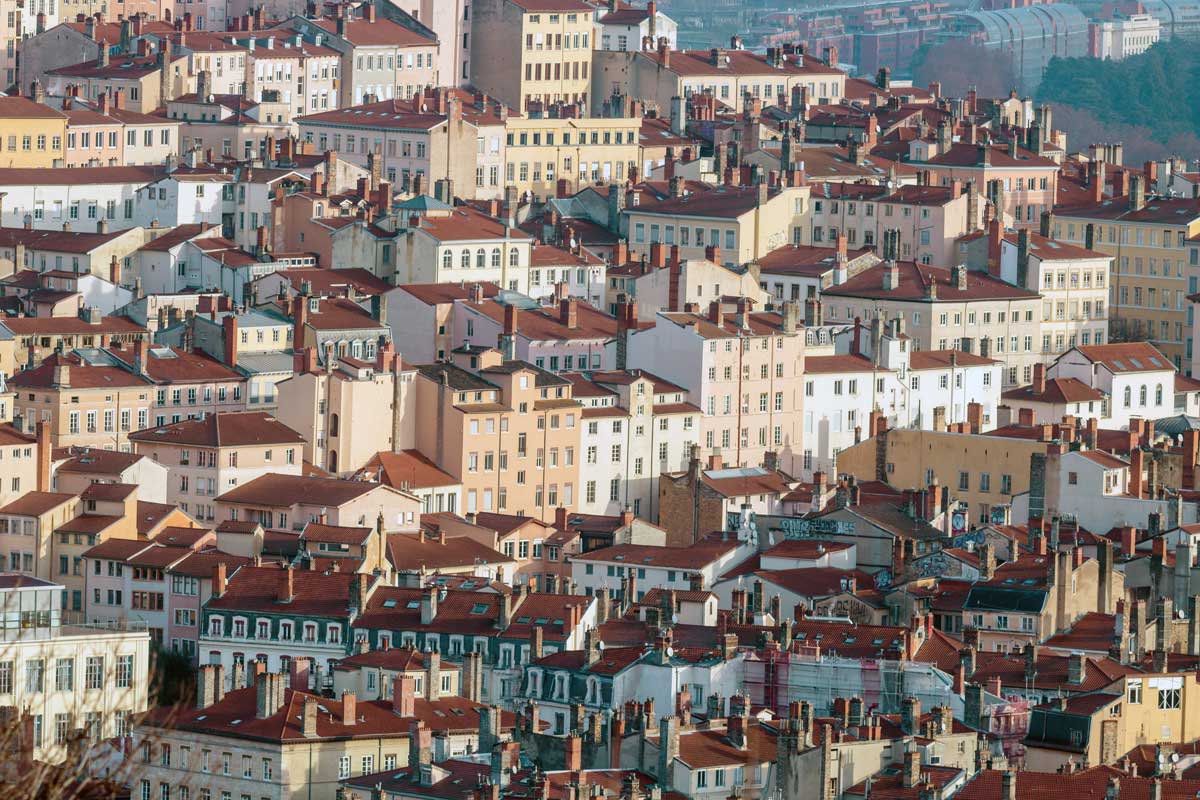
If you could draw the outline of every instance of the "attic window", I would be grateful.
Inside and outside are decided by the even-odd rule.
[[[384,601],[383,606],[385,608],[393,608],[397,605],[397,601],[393,599],[389,599]]]
[[[878,647],[878,646],[882,646],[884,642],[884,640],[880,638],[877,638],[873,640],[872,645]]]
[[[483,603],[477,603],[479,604],[474,604],[471,610],[470,614],[484,614],[488,609],[488,605]]]
[[[549,619],[545,617],[540,617],[536,619],[535,624],[544,625],[548,623]]]
[[[413,600],[408,602],[406,608],[409,609],[418,609],[420,606],[420,601]]]
[[[532,619],[528,616],[522,616],[517,618],[517,622],[520,624],[528,624]]]

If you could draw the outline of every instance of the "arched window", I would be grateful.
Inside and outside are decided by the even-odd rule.
[[[1161,384],[1156,386],[1155,395],[1155,404],[1159,406],[1163,405],[1163,388]]]
[[[498,247],[492,249],[491,256],[491,267],[498,268],[501,266],[501,251]]]
[[[328,458],[328,468],[331,473],[338,473],[338,455],[336,450],[330,450]]]
[[[1124,407],[1131,407],[1132,403],[1132,392],[1131,387],[1127,386],[1124,390]]]
[[[509,265],[514,267],[518,266],[519,256],[518,250],[514,248],[510,251],[509,258]]]
[[[339,416],[335,413],[331,415],[329,429],[329,436],[334,437],[339,436]]]
[[[485,268],[486,264],[486,250],[480,247],[476,252],[476,267],[480,269]]]
[[[442,267],[447,270],[452,268],[452,255],[451,251],[447,250],[443,254],[442,263]]]
[[[1139,393],[1139,403],[1141,407],[1147,405],[1148,395],[1147,385],[1141,385]]]
[[[460,264],[462,268],[466,269],[470,267],[471,255],[469,249],[464,249],[461,254]]]

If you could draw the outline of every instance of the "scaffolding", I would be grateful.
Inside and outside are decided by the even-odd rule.
[[[747,657],[744,663],[744,690],[754,705],[770,708],[778,715],[787,717],[789,703],[804,700],[812,704],[817,715],[829,715],[834,698],[862,697],[865,711],[870,713],[895,714],[901,713],[904,697],[916,696],[924,707],[949,706],[959,719],[963,717],[964,705],[962,697],[955,693],[952,677],[931,664],[919,662],[878,659],[854,659],[818,654],[768,650]]]

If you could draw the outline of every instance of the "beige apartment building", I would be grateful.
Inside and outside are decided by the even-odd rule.
[[[372,153],[381,158],[379,165],[381,176],[397,190],[428,193],[434,181],[447,178],[456,186],[464,190],[475,185],[477,128],[463,118],[461,102],[455,95],[442,101],[406,100],[392,99],[306,115],[295,119],[301,137],[316,147],[318,152],[332,151],[337,157],[364,168],[370,166],[368,159]]]
[[[659,313],[654,327],[634,332],[627,346],[629,368],[640,368],[687,390],[687,399],[701,409],[697,442],[707,456],[717,455],[730,467],[759,466],[774,459],[785,472],[798,473],[801,467],[804,390],[803,372],[805,340],[799,321],[799,309],[793,301],[785,304],[781,313],[754,313],[752,301],[741,297],[733,305],[714,299],[704,315],[697,310]]]
[[[130,452],[129,433],[149,426],[154,390],[151,380],[118,367],[86,364],[76,357],[54,354],[34,369],[21,371],[11,379],[10,386],[17,391],[16,411],[22,418],[26,433],[32,433],[38,421],[49,426],[51,444],[55,447],[79,446]]]
[[[800,53],[791,47],[769,48],[765,55],[740,48],[740,42],[732,41],[730,49],[714,48],[707,50],[671,50],[660,41],[656,50],[598,51],[595,55],[595,76],[593,90],[598,98],[605,99],[615,90],[656,107],[663,117],[671,110],[672,98],[708,92],[723,104],[741,110],[744,96],[750,95],[760,107],[776,104],[782,96],[791,104],[805,93],[810,103],[838,104],[845,95],[846,73],[838,68],[836,48],[832,48],[826,60]]]
[[[630,255],[635,256],[647,254],[654,242],[669,247],[678,245],[680,259],[706,259],[715,263],[741,265],[762,257],[789,243],[792,229],[806,213],[810,191],[808,186],[771,188],[764,182],[750,187],[722,186],[710,191],[682,194],[656,202],[625,207]]]
[[[955,245],[957,238],[983,227],[983,202],[964,191],[961,182],[953,181],[950,186],[915,185],[895,187],[842,183],[828,183],[813,187],[808,227],[799,238],[793,236],[793,243],[798,245],[835,246],[839,236],[845,236],[848,249],[869,248],[881,245],[885,230],[897,232],[896,254],[900,259],[947,267],[956,265]]]
[[[264,412],[216,412],[199,419],[192,419],[139,431],[129,435],[135,450],[168,468],[167,501],[200,521],[212,521],[216,519],[214,498],[225,491],[267,473],[301,475],[304,440],[298,433]]]
[[[897,428],[864,440],[841,451],[836,459],[836,473],[856,475],[860,480],[882,480],[897,487],[927,487],[935,482],[951,491],[954,498],[969,505],[971,518],[988,522],[992,507],[1011,502],[1013,496],[1028,491],[1031,455],[1046,452],[1047,444],[1034,435],[1028,437],[962,433]]]
[[[28,729],[33,736],[31,757],[39,762],[64,763],[75,751],[72,745],[74,733],[82,728],[88,744],[132,734],[135,718],[148,708],[150,637],[145,630],[100,629],[65,623],[61,585],[28,576],[0,575],[0,610],[6,618],[21,619],[21,626],[7,626],[0,640],[0,705],[30,716]]]
[[[314,349],[301,350],[295,375],[277,384],[278,398],[277,417],[284,426],[299,432],[305,459],[339,476],[347,476],[362,468],[380,451],[403,450],[411,445],[415,420],[413,384],[415,372],[404,367],[400,357],[385,346],[371,363],[343,357],[327,369],[317,369]]]
[[[464,512],[468,514],[494,511],[553,522],[556,507],[574,508],[578,502],[580,429],[583,405],[573,398],[572,382],[522,361],[505,361],[497,350],[472,348],[469,353],[455,352],[455,361],[418,366],[416,393],[418,407],[424,409],[427,421],[416,430],[417,448],[463,484]]]
[[[641,151],[639,138],[640,120],[628,118],[569,118],[565,119],[513,117],[506,120],[505,183],[516,187],[520,193],[532,192],[539,197],[557,196],[559,181],[566,181],[570,192],[598,183],[622,182],[638,168]]]
[[[826,322],[834,324],[880,318],[901,320],[914,350],[961,350],[1003,362],[1005,388],[1031,382],[1033,365],[1041,360],[1041,297],[1037,292],[1013,286],[989,274],[957,266],[949,270],[906,261],[884,261],[822,291]]]
[[[1175,368],[1189,375],[1191,368],[1191,324],[1188,314],[1187,296],[1196,292],[1198,269],[1189,259],[1189,239],[1200,233],[1200,200],[1193,198],[1163,198],[1146,196],[1141,175],[1131,177],[1128,194],[1093,203],[1057,209],[1053,220],[1054,238],[1109,255],[1113,258],[1109,295],[1110,330],[1115,339],[1148,340],[1174,363]]]
[[[581,105],[585,109],[590,106],[591,73],[595,7],[581,0],[486,0],[473,5],[471,64],[471,83],[477,88],[524,112],[557,103]]]
[[[985,194],[1000,210],[1006,226],[1038,228],[1042,212],[1051,211],[1055,207],[1059,165],[1049,158],[1011,144],[952,142],[945,133],[932,141],[919,139],[912,142],[907,163],[918,170],[927,171],[931,185],[951,186],[954,180]]]

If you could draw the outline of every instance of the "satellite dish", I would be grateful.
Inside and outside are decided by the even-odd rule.
[[[673,647],[667,647],[665,652],[668,657],[673,657],[674,653]]]
[[[599,641],[597,647],[598,645],[598,648],[602,653],[605,648],[605,645],[603,641]]]

